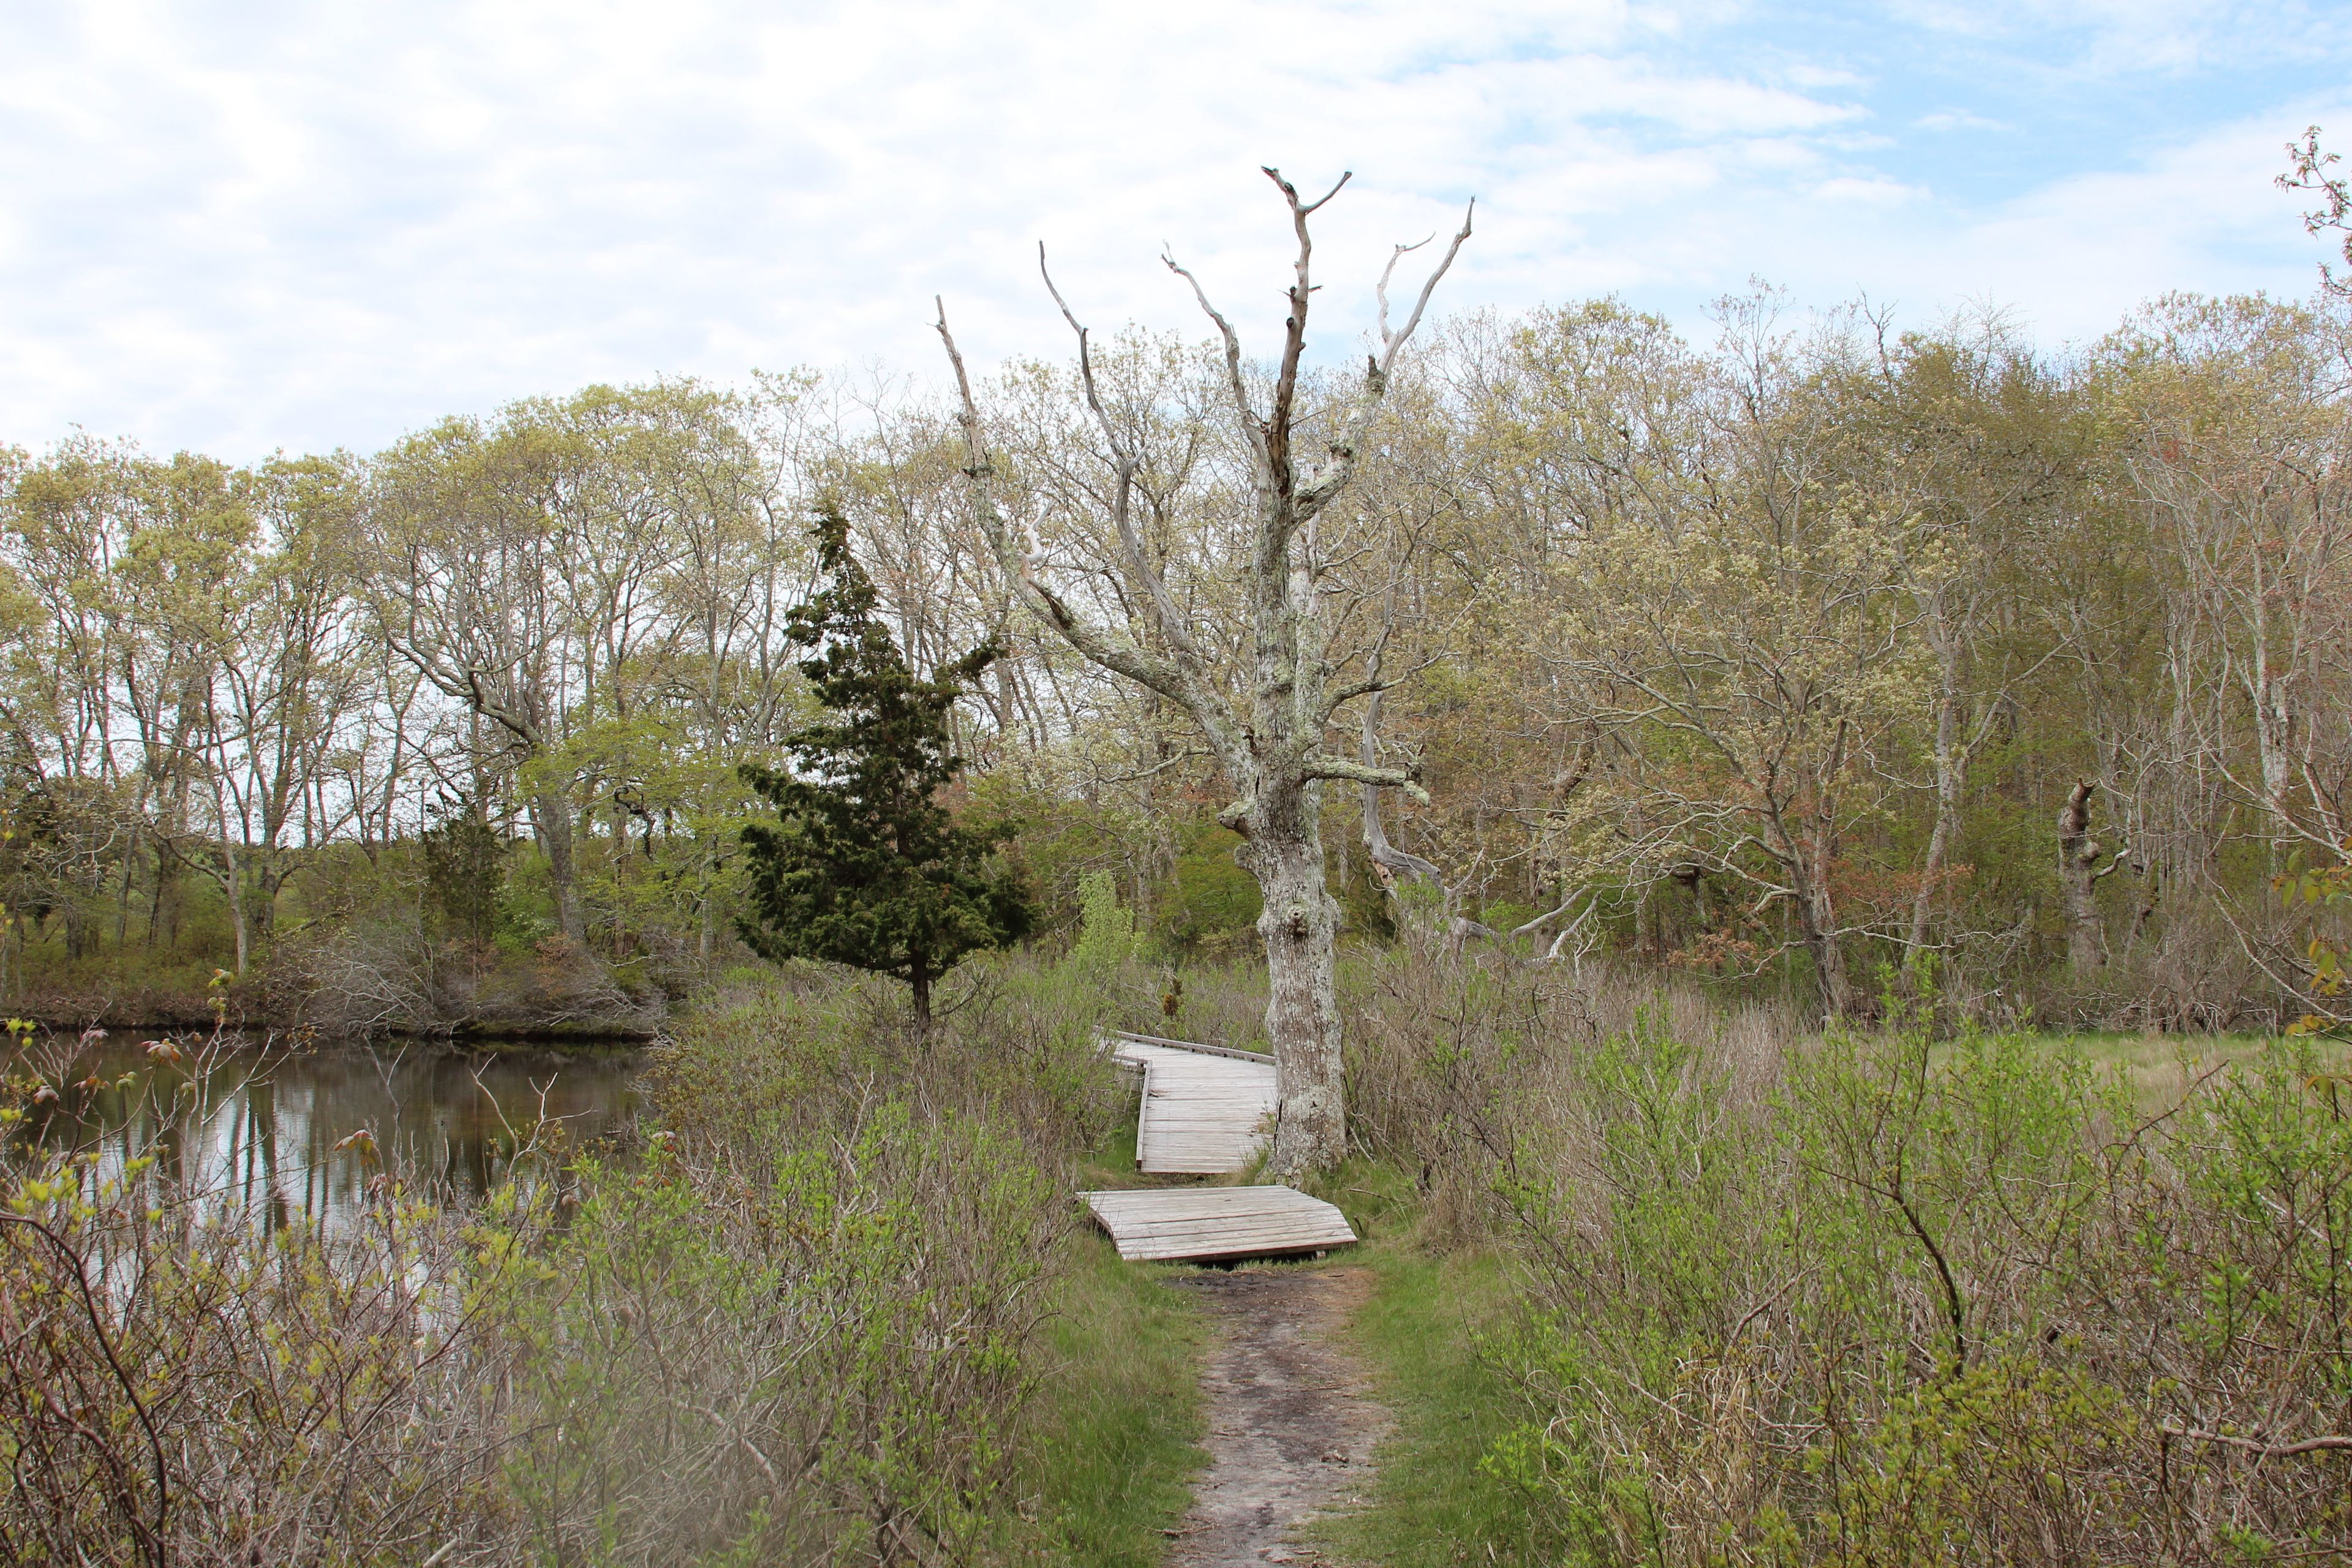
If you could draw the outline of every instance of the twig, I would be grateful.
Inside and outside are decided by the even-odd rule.
[[[161,1568],[169,1561],[164,1533],[170,1501],[167,1462],[160,1436],[146,1405],[121,1362],[92,1293],[81,1257],[50,1227],[31,1216],[0,1213],[0,1222],[26,1226],[48,1243],[68,1263],[95,1338],[108,1365],[123,1392],[147,1437],[152,1459],[158,1495],[152,1531],[143,1528],[151,1559]]]
[[[2171,1437],[2220,1444],[2245,1449],[2265,1458],[2294,1457],[2326,1451],[2352,1451],[2352,1435],[2324,1435],[2284,1445],[2274,1445],[2260,1439],[2193,1428],[2175,1426],[2168,1424],[2160,1426],[2162,1432]]]

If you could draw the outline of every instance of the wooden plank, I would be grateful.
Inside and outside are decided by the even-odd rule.
[[[1106,1037],[1112,1041],[1246,1061],[1269,1066],[1275,1065],[1276,1058],[1269,1054],[1124,1031],[1108,1031]]]
[[[1144,1059],[1145,1080],[1139,1121],[1137,1147],[1139,1167],[1149,1173],[1223,1173],[1244,1168],[1265,1142],[1265,1124],[1276,1103],[1276,1075],[1270,1065],[1210,1056],[1192,1056],[1146,1044],[1128,1048],[1154,1052]]]
[[[1224,1188],[1169,1188],[1083,1193],[1080,1196],[1126,1258],[1132,1260],[1226,1260],[1326,1251],[1358,1240],[1342,1214],[1333,1205],[1284,1186]]]

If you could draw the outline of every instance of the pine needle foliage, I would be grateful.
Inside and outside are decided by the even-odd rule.
[[[738,922],[746,943],[770,960],[814,959],[894,975],[910,984],[918,1025],[929,1026],[932,984],[972,951],[1006,946],[1030,932],[1035,914],[1025,879],[997,853],[1018,829],[1011,821],[961,822],[940,799],[966,765],[953,751],[948,716],[965,687],[983,674],[1003,650],[992,639],[924,679],[913,673],[878,610],[880,595],[849,552],[847,521],[828,505],[814,531],[829,584],[793,612],[787,636],[813,655],[799,664],[827,715],[785,738],[789,771],[746,764],[741,776],[778,812],[776,824],[751,823],[743,827],[754,917]]]

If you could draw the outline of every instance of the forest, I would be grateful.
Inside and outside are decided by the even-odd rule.
[[[1906,327],[1866,301],[1810,311],[1760,285],[1679,326],[1609,297],[1512,315],[1452,306],[1440,287],[1475,229],[1394,252],[1359,361],[1308,349],[1312,202],[1272,170],[1297,245],[1284,339],[1261,361],[1181,265],[1207,334],[1092,333],[1047,274],[1067,348],[974,376],[939,301],[940,375],[601,385],[444,421],[385,449],[232,464],[84,436],[7,456],[0,502],[0,1557],[25,1563],[472,1565],[1658,1565],[2284,1563],[2352,1555],[2352,1129],[2344,1048],[2352,821],[2352,306],[2332,275],[2312,298],[2164,296],[2088,344],[2042,346],[1994,309]],[[1329,1208],[1349,1245],[1129,1262],[1085,1218],[1091,1199],[1241,1186]],[[1259,1071],[1269,1086],[1243,1166],[1139,1168],[1156,1078],[1122,1079],[1108,1047],[1142,1039]],[[634,1099],[596,1131],[551,1098],[598,1040]],[[380,1080],[389,1112],[345,1130],[299,1074],[325,1057]],[[405,1122],[393,1085],[417,1050],[457,1085]],[[485,1065],[533,1041],[562,1065],[500,1100]],[[2298,171],[2347,216],[2314,133]]]
[[[1900,331],[1862,305],[1803,314],[1759,289],[1690,332],[1613,301],[1444,320],[1402,360],[1354,484],[1317,523],[1334,680],[1394,683],[1327,716],[1333,749],[1412,777],[1428,799],[1331,781],[1329,881],[1350,943],[1391,941],[1406,894],[1464,941],[1519,930],[1538,961],[1594,956],[1853,1018],[1927,984],[1948,1019],[2020,1026],[2227,1031],[2333,1016],[2308,918],[2278,889],[2341,863],[2352,800],[2352,507],[2343,301],[2167,297],[2081,349],[2038,350],[1994,312]],[[656,1029],[675,1002],[745,963],[740,826],[759,802],[740,776],[814,712],[785,623],[814,581],[813,507],[836,504],[913,667],[940,667],[991,637],[1006,648],[955,714],[971,799],[1023,825],[1012,851],[1066,932],[1087,875],[1109,875],[1171,972],[1247,954],[1259,889],[1234,863],[1219,757],[1179,704],[1087,658],[1024,609],[973,517],[954,411],[902,387],[795,374],[735,391],[684,382],[588,389],[443,423],[386,449],[232,464],[83,437],[0,459],[1,974],[11,1008],[61,1022],[204,1020],[216,971],[240,1016],[355,1030]],[[1165,642],[1149,593],[1163,592],[1213,683],[1245,665],[1246,464],[1214,347],[1129,331],[1091,350],[1103,422],[1062,360],[1014,364],[981,390],[1005,517],[1088,613]],[[1301,383],[1302,441],[1345,403],[1337,369]],[[1118,486],[1159,589],[1150,591],[1110,520]]]

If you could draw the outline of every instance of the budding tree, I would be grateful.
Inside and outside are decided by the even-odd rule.
[[[1370,765],[1341,753],[1334,717],[1343,705],[1396,685],[1412,672],[1363,669],[1335,644],[1345,595],[1337,592],[1352,545],[1319,536],[1318,520],[1349,486],[1399,356],[1471,229],[1468,213],[1400,326],[1391,326],[1387,290],[1398,260],[1418,246],[1397,246],[1376,288],[1378,347],[1334,409],[1315,420],[1300,408],[1302,364],[1311,293],[1309,219],[1345,183],[1312,203],[1270,167],[1291,216],[1297,249],[1284,340],[1265,407],[1253,397],[1237,333],[1189,270],[1167,258],[1215,328],[1223,350],[1223,382],[1248,465],[1246,537],[1235,637],[1205,636],[1182,609],[1146,546],[1135,517],[1140,461],[1129,427],[1108,409],[1096,379],[1087,334],[1047,277],[1046,286],[1078,339],[1080,382],[1113,470],[1102,501],[1125,581],[1104,612],[1084,587],[1055,583],[1035,532],[1017,541],[996,500],[982,417],[942,306],[938,325],[960,386],[971,498],[982,530],[1019,600],[1089,661],[1172,702],[1199,731],[1234,796],[1217,818],[1244,839],[1237,856],[1264,893],[1258,929],[1265,948],[1271,989],[1265,1026],[1278,1063],[1277,1114],[1269,1169],[1281,1179],[1335,1165],[1345,1151],[1345,1125],[1334,959],[1339,908],[1328,892],[1320,824],[1323,783],[1338,779],[1425,795],[1403,771]],[[1324,433],[1319,458],[1297,450],[1312,425]],[[1240,668],[1228,669],[1215,650],[1226,643],[1241,647]]]

